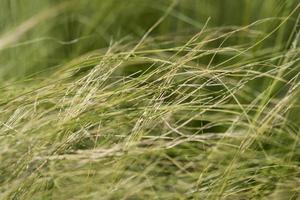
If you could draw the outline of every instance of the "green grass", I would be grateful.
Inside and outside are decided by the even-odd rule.
[[[300,103],[300,14],[300,3],[296,0],[214,0],[153,0],[84,0],[44,1],[26,0],[2,0],[0,6],[0,199],[201,199],[283,199],[300,200]]]

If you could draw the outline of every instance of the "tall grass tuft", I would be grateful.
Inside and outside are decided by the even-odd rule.
[[[71,0],[58,1],[46,0],[41,1],[1,0],[0,12],[0,199],[213,199],[300,199],[300,121],[299,117],[300,107],[300,3],[296,0],[244,0],[240,1],[220,0],[213,1],[203,0],[168,1],[162,0],[102,0],[75,1]]]

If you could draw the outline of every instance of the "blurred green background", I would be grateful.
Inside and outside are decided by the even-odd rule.
[[[0,49],[0,80],[17,79],[41,70],[63,64],[76,57],[90,51],[107,47],[112,43],[122,40],[130,39],[138,41],[153,24],[162,16],[174,1],[170,0],[100,0],[67,0],[45,0],[41,1],[35,0],[2,0],[0,8],[0,43],[4,36],[15,33],[16,28],[30,20],[37,23],[13,42]],[[247,25],[259,19],[273,17],[272,23],[263,23],[258,27],[260,31],[271,32],[281,21],[280,17],[287,16],[295,7],[298,1],[296,0],[185,0],[179,0],[168,16],[149,36],[156,36],[174,33],[178,34],[195,33],[201,29],[209,17],[208,27],[225,26],[242,26]],[[272,37],[263,45],[276,46],[285,45],[296,20],[296,14]],[[40,20],[41,13],[50,12],[62,4],[66,4],[56,15]]]

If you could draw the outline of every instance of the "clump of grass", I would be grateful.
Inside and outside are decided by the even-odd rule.
[[[0,90],[0,134],[1,140],[0,163],[0,199],[271,199],[300,199],[299,155],[299,134],[300,122],[298,118],[300,90],[299,31],[299,4],[288,1],[284,16],[275,16],[256,20],[243,25],[224,25],[212,26],[215,15],[200,22],[185,13],[185,8],[191,8],[190,4],[170,1],[161,11],[148,16],[159,16],[142,34],[113,40],[102,48],[100,42],[96,49],[86,47],[91,43],[75,39],[71,42],[61,41],[58,50],[53,46],[43,46],[45,51],[43,55],[45,66],[37,66],[34,60],[28,62],[31,70],[14,76],[10,75],[10,69],[3,70],[1,74],[7,76]],[[21,34],[11,31],[19,37],[4,43],[0,55],[8,58],[32,43],[21,40],[36,26],[41,26],[37,23]],[[63,21],[62,10],[66,12],[82,12],[81,8],[85,3],[75,6],[71,0],[49,9],[59,8],[60,12],[50,16]],[[117,7],[124,13],[125,3],[105,1],[98,3],[91,1],[95,5],[101,5],[101,9]],[[169,24],[179,24],[183,22],[191,31],[178,31],[174,33],[164,30]],[[82,30],[86,34],[92,32],[102,17],[95,14],[93,24]],[[67,53],[55,62],[45,56],[64,52],[64,47]],[[146,13],[150,2],[143,2],[137,12]],[[276,26],[271,31],[261,28],[271,24]],[[173,21],[168,18],[175,15],[180,18]],[[4,34],[0,41],[5,41],[8,36]],[[218,8],[211,2],[212,10]],[[239,3],[227,3],[234,7]],[[5,64],[19,63],[15,60]],[[290,30],[287,37],[284,30]],[[66,23],[71,26],[74,21]],[[133,27],[139,26],[132,22]],[[37,47],[31,46],[31,51]],[[48,66],[54,63],[55,67]]]

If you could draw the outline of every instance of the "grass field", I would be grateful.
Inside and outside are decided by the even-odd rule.
[[[0,199],[28,200],[65,199],[191,199],[208,200],[212,199],[239,200],[257,199],[300,200],[300,0],[75,0],[0,0]]]

